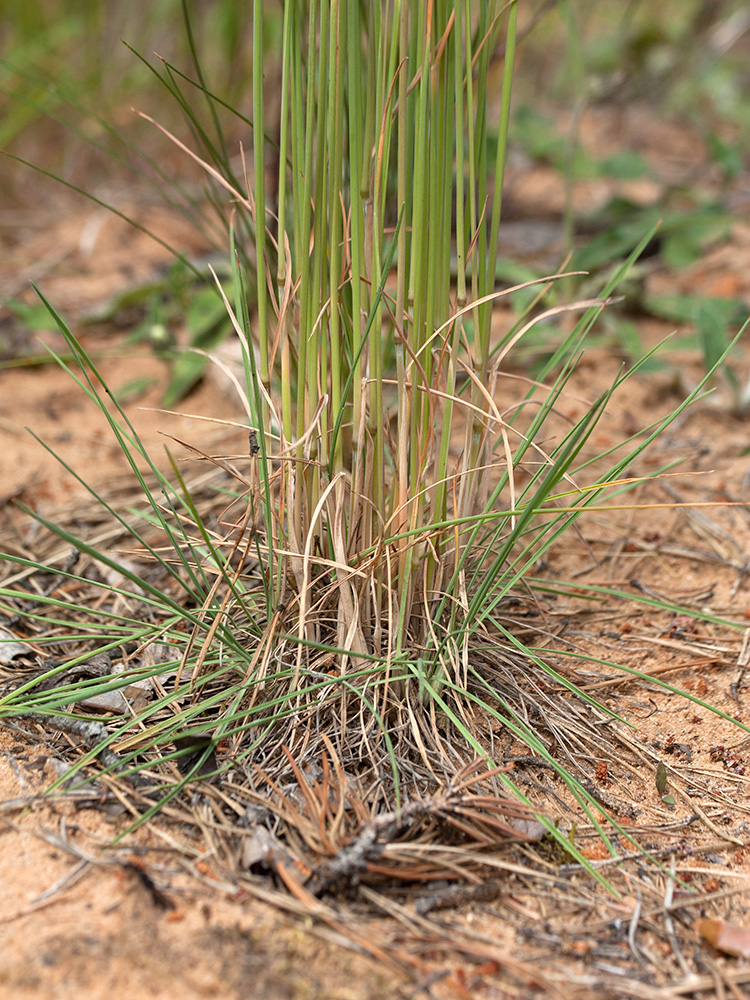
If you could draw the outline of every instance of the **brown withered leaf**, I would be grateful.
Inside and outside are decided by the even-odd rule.
[[[696,928],[703,938],[719,950],[736,957],[750,958],[750,929],[718,918],[706,918],[696,922]]]

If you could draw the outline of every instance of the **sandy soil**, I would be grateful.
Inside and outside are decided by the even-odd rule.
[[[641,476],[679,457],[679,477],[641,488],[637,497],[647,508],[591,514],[549,554],[546,576],[580,586],[617,585],[624,593],[663,596],[712,613],[716,622],[702,625],[623,598],[594,605],[583,591],[561,595],[544,623],[571,652],[603,656],[687,689],[721,709],[729,720],[646,683],[598,674],[578,659],[575,680],[635,724],[620,766],[591,764],[592,777],[615,803],[639,803],[638,815],[622,813],[622,824],[666,859],[677,858],[677,873],[694,891],[689,918],[674,929],[655,903],[669,891],[669,879],[643,875],[636,864],[618,875],[619,900],[554,858],[548,870],[567,880],[566,907],[550,882],[549,895],[506,873],[497,902],[465,905],[422,925],[408,902],[387,917],[333,903],[327,917],[313,920],[303,904],[272,886],[242,885],[180,827],[162,820],[144,826],[114,850],[107,847],[127,823],[121,809],[40,800],[59,755],[48,734],[30,724],[0,729],[0,988],[4,997],[196,997],[341,998],[444,996],[502,998],[554,991],[560,996],[678,996],[670,987],[682,981],[681,996],[746,996],[750,981],[745,960],[720,956],[692,930],[692,918],[718,916],[750,926],[750,738],[730,720],[750,725],[743,620],[750,624],[747,414],[733,412],[727,388],[720,383],[714,399],[697,405],[668,431],[633,473]],[[104,484],[123,468],[120,451],[68,375],[51,364],[4,371],[0,401],[0,444],[3,467],[0,508],[4,532],[19,530],[13,497],[47,512],[73,500],[79,488],[24,428],[28,426],[69,463]],[[0,276],[7,288],[38,277],[47,295],[74,323],[87,309],[165,265],[164,253],[116,219],[40,205],[36,214],[5,230],[7,255]],[[148,447],[155,452],[170,433],[210,451],[226,430],[196,418],[200,415],[234,421],[240,414],[238,402],[218,379],[207,379],[184,404],[187,418],[138,409],[157,406],[166,378],[163,364],[148,349],[124,349],[122,332],[99,327],[82,335],[115,389],[140,376],[154,377],[153,389],[126,408]],[[633,379],[615,401],[592,443],[601,449],[639,430],[675,405],[702,374],[697,356],[672,351],[662,372]],[[675,276],[657,270],[649,278],[655,289],[750,297],[750,222],[740,211],[731,235],[688,273]],[[586,354],[572,384],[566,415],[573,418],[613,379],[622,360],[617,352],[601,347]],[[520,172],[508,182],[517,208],[535,198],[553,209],[561,192],[554,172]],[[164,213],[160,226],[188,253],[206,249],[189,225]],[[664,969],[661,980],[638,991],[636,946]],[[666,806],[654,784],[658,762],[665,764],[676,803]],[[364,955],[363,940],[384,943],[410,962]],[[620,993],[611,966],[630,957],[636,971]],[[671,329],[644,319],[638,327],[647,346]],[[595,862],[607,857],[593,831],[581,846]],[[741,381],[750,375],[747,343],[734,361]],[[689,504],[734,501],[740,506],[679,508],[677,499]],[[592,141],[606,141],[607,127],[592,122]],[[154,222],[154,206],[135,206]],[[59,335],[42,338],[59,350]],[[560,804],[559,821],[573,822]],[[678,950],[691,961],[681,970]]]

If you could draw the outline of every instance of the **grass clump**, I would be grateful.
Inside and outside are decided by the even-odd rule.
[[[216,282],[242,349],[244,380],[234,379],[250,436],[247,455],[217,460],[214,480],[187,477],[173,460],[169,475],[148,455],[123,410],[109,395],[93,361],[49,305],[75,360],[70,373],[105,416],[132,468],[145,504],[126,511],[103,492],[90,491],[135,553],[129,561],[116,558],[63,524],[35,517],[68,547],[99,566],[100,604],[56,596],[56,580],[91,593],[89,574],[11,553],[2,598],[55,646],[62,661],[0,698],[0,715],[51,719],[83,737],[90,747],[76,767],[98,760],[111,775],[129,776],[142,821],[175,800],[190,781],[220,775],[226,801],[266,809],[319,890],[340,875],[429,879],[461,867],[476,871],[501,839],[525,835],[498,817],[528,812],[526,795],[501,768],[503,752],[526,750],[552,768],[607,843],[602,802],[586,785],[577,750],[602,747],[602,723],[616,718],[529,644],[506,608],[534,596],[526,577],[583,512],[632,486],[626,470],[673,416],[593,463],[583,451],[619,379],[573,423],[563,424],[557,411],[589,332],[651,232],[593,298],[547,310],[539,304],[556,274],[537,282],[539,293],[510,325],[497,323],[495,279],[517,28],[517,3],[287,4],[272,34],[280,39],[281,92],[266,94],[264,76],[269,57],[262,3],[254,6],[252,151],[230,175],[225,151],[191,120],[202,150],[180,142],[232,204],[231,284]],[[559,345],[534,383],[507,370],[513,347],[539,323],[560,323]],[[409,830],[421,846],[447,825],[463,844],[461,860],[446,845],[428,857],[402,848],[385,863],[382,843]],[[118,692],[126,699],[105,730],[79,728],[92,700]],[[576,845],[543,816],[547,831],[582,862]],[[504,65],[499,93],[490,85],[498,58]],[[46,573],[49,583],[31,593],[28,581]],[[354,844],[359,852],[346,868],[341,853]],[[92,668],[91,646],[109,660]]]

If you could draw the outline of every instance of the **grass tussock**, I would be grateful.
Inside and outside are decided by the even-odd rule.
[[[552,308],[544,297],[563,272],[538,281],[538,294],[511,324],[498,324],[495,276],[517,28],[517,3],[322,4],[287,4],[274,32],[281,48],[269,55],[262,3],[254,7],[252,142],[237,164],[185,99],[193,136],[183,140],[161,129],[205,170],[217,205],[231,218],[231,285],[216,283],[242,350],[242,378],[231,372],[248,450],[226,457],[193,454],[214,471],[193,475],[173,458],[167,472],[149,455],[85,349],[48,302],[74,361],[59,360],[107,420],[130,466],[140,500],[88,487],[103,520],[82,531],[64,521],[33,515],[57,542],[41,555],[9,548],[1,601],[54,659],[0,697],[0,717],[43,721],[80,738],[85,748],[64,780],[84,787],[84,770],[98,760],[99,781],[119,784],[141,823],[159,811],[198,824],[232,871],[267,865],[297,894],[390,879],[476,878],[506,865],[497,846],[548,835],[575,860],[588,865],[574,839],[559,831],[512,765],[533,760],[554,774],[565,797],[613,852],[611,832],[634,841],[580,762],[613,754],[623,722],[537,647],[523,610],[544,600],[529,578],[548,550],[585,513],[631,490],[630,466],[690,401],[637,437],[593,458],[589,440],[608,402],[637,363],[571,423],[558,412],[587,336],[652,232],[590,299]],[[555,344],[536,380],[511,371],[513,348],[540,323],[553,328]],[[183,790],[198,780],[213,818],[191,814]],[[182,84],[213,100],[201,77],[187,81],[166,64],[164,77],[176,94]],[[279,93],[267,94],[263,73],[270,57],[281,67]],[[103,710],[106,723],[85,721]],[[255,842],[239,836],[252,825]]]

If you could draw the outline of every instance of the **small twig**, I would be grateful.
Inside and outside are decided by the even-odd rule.
[[[716,1000],[726,1000],[726,994],[724,988],[723,978],[718,967],[706,955],[702,959],[702,963],[709,971],[715,992]]]
[[[664,920],[667,936],[673,951],[682,969],[683,974],[687,976],[691,974],[691,970],[679,946],[673,922],[670,911],[672,906],[675,882],[676,868],[676,859],[673,853],[670,863],[670,876],[666,882],[666,888],[664,900]]]
[[[750,661],[750,628],[744,630],[741,648],[736,661],[737,673],[735,678],[730,685],[730,693],[732,698],[738,702],[739,690],[741,685],[747,668]]]
[[[716,987],[717,983],[716,977],[712,975],[703,975],[693,974],[684,980],[671,986],[671,990],[675,995],[686,996],[702,993]],[[746,970],[725,971],[725,981],[736,987],[750,983],[750,971]],[[662,994],[658,992],[651,992],[648,997],[660,1000]]]
[[[452,884],[442,890],[423,895],[418,898],[415,905],[417,913],[424,915],[434,910],[452,909],[473,902],[492,902],[500,895],[500,883],[495,879],[489,879],[478,885]]]
[[[96,748],[109,739],[110,733],[104,724],[94,721],[72,718],[60,715],[47,715],[43,713],[31,712],[18,712],[17,717],[32,721],[52,729],[59,730],[78,737],[92,750],[96,751],[95,756],[104,767],[113,771],[118,772],[123,770],[125,763],[121,757],[107,746]],[[143,784],[144,780],[137,775],[128,775],[129,780],[135,785]]]
[[[680,910],[686,910],[698,907],[702,908],[733,895],[737,895],[745,891],[744,886],[740,885],[728,889],[724,889],[711,894],[703,895],[697,893],[693,896],[672,903],[669,911],[673,914]],[[581,934],[595,933],[609,926],[612,922],[612,918],[608,917],[593,923],[589,921],[579,926],[570,926],[566,929],[571,937]],[[649,909],[643,916],[647,919],[664,915],[663,905]]]
[[[628,943],[632,953],[638,963],[645,971],[649,971],[648,967],[643,958],[635,939],[642,908],[642,902],[639,889],[638,889],[636,901],[633,911],[628,930]]]
[[[687,804],[690,809],[694,810],[712,833],[719,839],[736,845],[740,847],[744,846],[743,841],[740,839],[722,831],[707,815],[697,802],[675,783],[671,785],[673,791]]]
[[[82,857],[78,862],[50,887],[39,895],[36,899],[32,901],[32,905],[45,902],[56,896],[59,892],[66,888],[70,888],[84,876],[88,870],[91,863]]]
[[[0,815],[7,813],[18,812],[44,801],[48,801],[46,796],[40,793],[16,798],[0,802]],[[87,797],[91,797],[91,793],[87,793]]]

